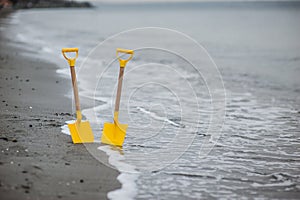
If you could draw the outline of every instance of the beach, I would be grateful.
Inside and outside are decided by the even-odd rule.
[[[87,152],[86,148],[82,145],[73,145],[70,137],[61,133],[61,127],[64,123],[64,121],[72,119],[72,104],[71,100],[65,97],[66,90],[69,90],[71,86],[70,80],[64,79],[55,72],[58,66],[37,58],[22,55],[26,50],[15,47],[5,38],[1,35],[0,40],[0,67],[1,121],[0,132],[1,130],[0,195],[1,199],[105,199],[108,192],[120,187],[120,183],[116,179],[119,173],[100,163]]]
[[[93,8],[29,9],[16,11],[1,20],[0,72],[1,118],[1,144],[0,187],[1,197],[9,199],[56,199],[60,198],[71,199],[290,199],[298,199],[300,192],[300,150],[300,125],[299,83],[300,61],[299,28],[300,2],[252,2],[201,2],[109,4],[95,2]],[[67,125],[75,118],[73,95],[68,64],[61,54],[61,49],[67,47],[79,47],[79,56],[76,62],[76,68],[82,114],[90,122],[96,142],[88,145],[73,145]],[[122,149],[99,143],[104,123],[113,121],[113,117],[118,75],[120,66],[116,56],[116,48],[134,49],[134,56],[127,64],[125,69],[119,115],[120,124],[129,124]]]

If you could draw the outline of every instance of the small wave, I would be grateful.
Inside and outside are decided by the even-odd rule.
[[[207,175],[197,174],[184,173],[178,172],[164,172],[169,175],[182,176],[194,178],[203,178],[216,179],[216,177]]]
[[[137,109],[146,114],[147,114],[152,117],[152,118],[157,120],[166,122],[176,127],[184,127],[184,125],[177,123],[167,118],[159,116],[156,114],[145,109],[141,107],[137,107]]]
[[[131,147],[144,148],[157,150],[159,147],[155,146],[150,146],[142,145],[132,144],[130,145]]]
[[[53,49],[52,49],[48,47],[42,47],[41,51],[42,50],[44,52],[49,53],[53,53]]]
[[[22,34],[18,33],[16,36],[17,41],[24,43],[28,41],[28,40],[24,34]]]
[[[56,70],[56,74],[57,73],[64,76],[64,77],[69,78],[70,78],[70,75],[69,68],[60,68]]]
[[[258,183],[253,183],[252,186],[255,187],[281,187],[292,186],[296,184],[289,180],[286,181],[273,183],[262,184]]]

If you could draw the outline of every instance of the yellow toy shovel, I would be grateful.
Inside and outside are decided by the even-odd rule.
[[[120,124],[118,120],[119,109],[120,103],[121,94],[124,69],[127,63],[133,56],[134,51],[133,50],[119,49],[118,47],[117,52],[117,56],[120,63],[120,70],[119,75],[117,92],[115,104],[114,117],[114,123],[105,123],[104,126],[101,141],[102,143],[109,144],[117,146],[122,146],[123,144],[128,126],[127,124]],[[131,56],[127,59],[121,59],[119,55],[119,53],[131,54],[129,55]]]
[[[78,90],[76,77],[75,68],[75,64],[76,60],[78,57],[78,48],[63,48],[62,51],[63,55],[68,62],[70,67],[71,72],[72,82],[75,100],[76,110],[76,115],[77,119],[75,123],[71,124],[68,124],[68,125],[71,135],[73,143],[89,143],[94,142],[94,138],[90,124],[88,121],[82,121],[82,117],[81,112],[79,100]],[[70,53],[72,52],[76,52],[76,57],[72,58],[67,57],[65,53]]]

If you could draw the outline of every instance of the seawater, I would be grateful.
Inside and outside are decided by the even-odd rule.
[[[106,152],[109,157],[109,165],[118,169],[121,173],[118,179],[122,184],[122,188],[107,194],[110,199],[154,199],[200,199],[217,198],[240,199],[298,199],[300,192],[300,129],[299,125],[300,109],[299,99],[300,49],[299,37],[300,33],[300,6],[296,3],[278,3],[219,4],[217,3],[174,4],[170,7],[162,4],[134,5],[110,5],[100,4],[94,9],[25,10],[14,13],[8,20],[9,25],[1,30],[13,44],[26,48],[31,56],[39,52],[38,56],[56,63],[61,67],[58,73],[69,78],[69,72],[61,53],[61,47],[75,46],[80,48],[77,71],[82,102],[85,106],[83,113],[91,123],[97,138],[100,138],[103,123],[112,120],[115,93],[118,70],[118,62],[113,60],[115,49],[120,43],[128,48],[135,47],[145,37],[149,43],[166,44],[166,48],[182,50],[193,58],[192,62],[199,64],[201,70],[206,71],[205,65],[213,65],[201,59],[207,59],[205,52],[201,51],[198,57],[191,45],[171,37],[165,38],[161,35],[149,34],[138,34],[131,38],[110,39],[106,49],[94,47],[109,37],[122,31],[145,27],[161,27],[178,31],[188,35],[204,46],[218,66],[226,93],[224,122],[220,136],[216,138],[207,133],[213,112],[211,98],[211,92],[206,86],[206,80],[213,81],[216,74],[206,77],[197,74],[187,62],[167,52],[150,49],[137,51],[135,56],[126,69],[120,115],[120,121],[129,125],[124,146],[122,150],[99,144],[99,150]],[[161,153],[179,134],[185,139],[194,138],[183,151],[180,143]],[[204,157],[198,157],[204,144],[213,144],[214,148]],[[163,163],[165,157],[171,157],[177,153],[182,153],[171,162]],[[163,167],[158,169],[151,165],[151,160],[154,166],[161,159]],[[64,125],[63,132],[67,133],[68,129]],[[72,98],[72,90],[66,95]],[[105,69],[99,74],[98,68]],[[132,155],[145,155],[136,158]]]

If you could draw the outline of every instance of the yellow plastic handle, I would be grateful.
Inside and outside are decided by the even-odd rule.
[[[62,53],[64,57],[68,62],[71,67],[74,67],[75,65],[76,60],[78,57],[78,53],[79,49],[77,48],[63,48],[62,51]],[[73,58],[71,58],[67,57],[65,53],[69,53],[71,52],[75,52],[76,54],[77,55]]]
[[[133,50],[132,50],[117,48],[117,56],[120,63],[120,67],[125,67],[128,61],[132,59],[134,52]],[[131,56],[127,59],[121,59],[119,55],[119,53],[131,54],[129,55]]]

